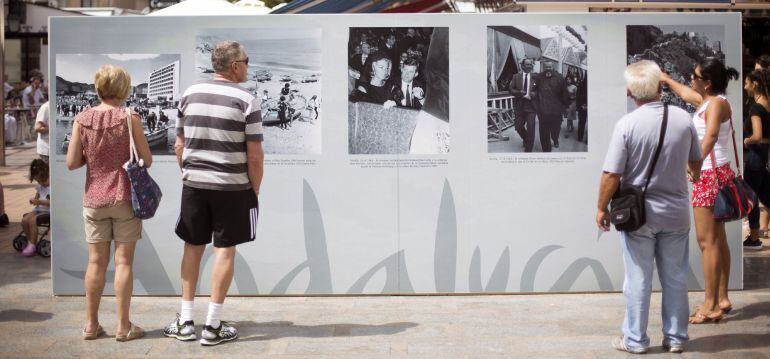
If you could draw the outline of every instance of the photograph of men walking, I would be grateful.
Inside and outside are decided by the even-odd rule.
[[[488,95],[487,101],[488,141],[488,153],[529,152],[587,152],[587,146],[587,30],[586,26],[548,26],[488,27],[487,47]]]

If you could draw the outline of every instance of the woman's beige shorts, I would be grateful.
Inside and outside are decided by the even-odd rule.
[[[134,216],[133,207],[129,202],[122,202],[111,207],[97,208],[84,208],[83,213],[85,225],[86,241],[89,243],[109,242],[113,240],[119,242],[128,242],[135,241],[141,238],[142,221]]]

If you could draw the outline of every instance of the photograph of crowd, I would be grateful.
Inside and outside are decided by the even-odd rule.
[[[487,28],[487,95],[488,153],[537,152],[586,152],[588,140],[587,105],[587,28],[583,26],[568,26],[545,25],[541,26],[492,26]]]
[[[100,104],[94,85],[94,74],[102,65],[111,64],[125,68],[131,77],[131,93],[125,104],[140,114],[148,142],[154,155],[174,155],[173,147],[176,135],[175,124],[177,113],[176,106],[179,100],[180,55],[176,54],[60,54],[56,56],[55,103],[51,104],[51,115],[55,120],[56,132],[55,148],[58,155],[66,154],[70,139],[75,116],[82,111]]]
[[[240,85],[262,99],[262,110],[264,138],[263,146],[266,154],[303,154],[308,155],[321,154],[322,127],[321,92],[321,29],[293,29],[289,28],[273,29],[208,29],[197,36],[196,43],[195,64],[198,80],[207,80],[213,78],[214,72],[211,62],[211,52],[215,44],[226,40],[235,41],[242,45],[248,57],[248,81]]]
[[[715,57],[724,63],[725,55],[722,51],[722,45],[724,41],[724,27],[720,25],[690,25],[686,26],[670,25],[628,25],[627,30],[627,63],[631,64],[641,60],[650,60],[656,62],[664,72],[668,74],[679,83],[690,83],[690,75],[694,72],[696,64],[709,57]],[[685,102],[664,86],[662,98],[663,102],[680,107],[691,113],[695,112],[695,108]],[[636,107],[629,97],[628,104],[629,112]]]
[[[378,28],[350,28],[348,45],[349,154],[437,154],[449,152],[450,143],[449,128],[449,93],[448,28],[382,27]]]

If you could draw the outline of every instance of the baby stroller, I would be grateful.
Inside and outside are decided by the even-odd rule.
[[[37,242],[36,249],[37,254],[43,257],[51,257],[51,242],[47,237],[50,230],[50,214],[39,214],[36,219],[36,223],[38,227],[44,227],[43,231],[39,231],[39,238]],[[27,246],[28,240],[23,231],[13,239],[13,247],[16,251],[20,252]]]

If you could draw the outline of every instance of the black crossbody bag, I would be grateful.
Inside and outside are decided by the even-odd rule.
[[[610,203],[610,221],[615,226],[616,230],[628,232],[635,231],[644,225],[646,221],[645,210],[645,198],[647,189],[653,172],[659,157],[665,136],[668,118],[668,105],[664,105],[664,110],[663,119],[661,125],[659,141],[653,159],[652,164],[649,170],[646,178],[646,182],[643,189],[637,186],[631,186],[618,189],[613,196]]]

